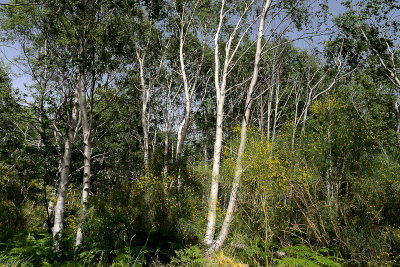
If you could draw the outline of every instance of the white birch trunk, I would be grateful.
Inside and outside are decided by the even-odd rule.
[[[301,135],[304,136],[305,132],[307,118],[308,114],[308,110],[311,105],[312,101],[312,95],[313,91],[311,91],[308,97],[305,107],[304,106],[303,121],[302,126]]]
[[[259,123],[261,138],[262,142],[264,139],[264,109],[263,96],[261,96],[260,99],[260,110],[259,119]]]
[[[191,95],[186,73],[185,66],[183,51],[184,43],[184,26],[182,21],[180,33],[180,46],[179,55],[181,72],[184,90],[185,96],[185,108],[184,117],[181,123],[178,131],[178,135],[176,147],[176,160],[179,164],[181,157],[186,136],[189,125],[189,122],[191,110]]]
[[[167,100],[165,106],[165,130],[164,151],[164,166],[163,171],[164,177],[165,179],[168,175],[168,163],[169,159],[168,158],[169,142],[170,134],[172,126],[172,122],[174,113],[174,103],[176,95],[175,96],[171,98],[171,95],[172,79],[168,87],[168,95]],[[168,101],[171,100],[170,107],[169,109]]]
[[[144,72],[146,55],[147,51],[147,46],[151,45],[148,39],[146,49],[145,47],[141,54],[137,48],[136,54],[137,60],[139,64],[140,78],[140,82],[142,93],[142,107],[141,118],[143,133],[143,141],[142,145],[143,153],[143,157],[145,169],[147,172],[149,165],[149,157],[150,159],[149,150],[149,141],[150,113],[149,108],[150,96],[155,82],[158,78],[161,72],[162,66],[164,61],[165,51],[163,51],[162,58],[160,59],[159,66],[157,72],[152,75],[146,82],[146,80]],[[150,31],[151,29],[152,22],[150,22]]]
[[[220,12],[219,24],[215,35],[214,44],[214,49],[215,71],[214,75],[215,81],[217,104],[217,115],[215,141],[214,146],[213,163],[210,193],[208,203],[208,210],[206,232],[204,241],[207,246],[211,246],[214,239],[216,219],[216,210],[217,206],[218,192],[220,169],[220,158],[222,149],[223,131],[223,117],[224,113],[223,111],[225,96],[225,85],[220,83],[219,74],[220,70],[219,51],[219,35],[222,25],[224,17],[224,12],[225,0],[222,0]],[[226,84],[225,70],[221,81]]]
[[[212,252],[220,249],[226,239],[232,221],[240,184],[241,177],[243,172],[242,159],[245,150],[247,139],[247,128],[250,117],[250,113],[253,100],[252,95],[254,91],[255,86],[257,82],[259,69],[259,64],[261,56],[262,46],[262,38],[264,34],[264,27],[265,17],[271,3],[271,0],[267,0],[263,9],[260,19],[260,23],[258,31],[256,51],[255,59],[254,64],[254,69],[252,78],[247,94],[245,112],[242,122],[241,131],[240,145],[239,146],[237,160],[230,198],[224,221],[220,232],[217,239],[209,247],[208,252]]]
[[[221,80],[220,79],[219,43],[220,32],[225,19],[226,13],[224,10],[225,6],[225,0],[222,0],[221,5],[218,25],[214,40],[214,57],[215,63],[214,78],[216,91],[217,107],[216,114],[217,112],[216,130],[214,148],[212,173],[211,182],[211,187],[208,202],[208,208],[207,223],[204,242],[210,248],[214,242],[214,238],[216,222],[216,215],[220,169],[220,160],[222,148],[223,134],[224,103],[226,94],[227,77],[229,72],[229,68],[232,62],[233,57],[236,53],[241,42],[245,34],[242,34],[231,54],[231,48],[233,40],[235,37],[240,25],[241,21],[248,10],[249,5],[253,4],[253,1],[248,5],[232,31],[228,40],[225,45],[225,57],[222,71]]]
[[[183,19],[183,15],[182,17],[180,35],[180,47],[179,52],[180,68],[182,79],[185,97],[185,106],[184,117],[181,123],[179,128],[177,141],[176,148],[176,160],[178,164],[181,159],[182,154],[185,140],[188,132],[192,110],[192,99],[193,95],[197,88],[197,85],[204,59],[205,51],[206,46],[203,40],[201,58],[196,72],[192,78],[193,82],[192,84],[189,83],[186,71],[186,67],[184,55],[185,34],[184,29],[185,27]],[[188,23],[187,27],[189,27],[192,21],[190,20]]]
[[[273,125],[272,130],[271,150],[271,154],[272,152],[276,135],[276,130],[279,117],[279,111],[278,113],[279,108],[279,104],[280,100],[279,96],[280,92],[280,77],[278,73],[278,79],[277,77],[276,81],[275,100],[274,113]]]
[[[64,214],[67,188],[69,172],[70,168],[71,156],[73,146],[75,139],[76,127],[78,123],[79,98],[78,93],[78,88],[76,88],[74,94],[73,107],[71,113],[71,117],[70,124],[68,132],[68,136],[64,142],[65,149],[64,150],[64,155],[62,161],[60,181],[58,188],[57,200],[55,208],[55,212],[53,232],[53,250],[56,254],[60,252],[60,240],[62,235],[64,223]]]
[[[220,170],[220,158],[222,149],[223,131],[223,106],[224,98],[217,102],[217,113],[216,136],[214,147],[213,161],[212,176],[211,187],[209,199],[209,203],[207,221],[207,226],[206,230],[205,241],[206,245],[211,246],[213,242],[215,232],[216,214],[217,203],[218,195],[218,190]]]
[[[398,144],[398,149],[400,149],[400,115],[399,104],[399,100],[398,98],[395,102],[394,106],[396,111],[397,119],[397,127],[396,131]]]
[[[166,119],[165,125],[166,133],[165,131],[164,149],[164,164],[163,173],[165,179],[168,175],[168,154],[169,142],[169,138],[171,127],[171,122],[169,118]],[[169,117],[168,114],[167,117]]]
[[[294,148],[296,132],[298,123],[298,109],[300,97],[300,93],[296,92],[295,105],[295,114],[293,124],[293,129],[291,143],[291,148],[292,152],[294,152]]]
[[[90,185],[91,171],[91,153],[92,149],[91,144],[91,122],[87,110],[86,91],[85,78],[84,73],[81,72],[78,77],[78,87],[81,117],[83,134],[84,150],[84,158],[83,181],[83,187],[81,199],[81,206],[79,222],[77,230],[75,247],[76,251],[82,243],[83,239],[82,224],[84,222],[86,215],[87,204],[89,196]]]
[[[274,81],[272,79],[271,83],[269,91],[270,89],[270,91],[267,104],[267,142],[269,143],[271,139],[271,125],[272,107],[272,101],[274,93],[273,88],[273,83]],[[274,70],[271,72],[274,73]]]
[[[140,75],[142,90],[142,110],[141,117],[143,133],[143,154],[145,170],[147,170],[149,166],[149,123],[148,104],[150,96],[150,88],[145,84],[143,60],[138,56],[139,63],[140,69]]]

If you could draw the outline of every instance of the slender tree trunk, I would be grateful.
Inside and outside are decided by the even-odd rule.
[[[211,186],[208,203],[208,210],[206,232],[204,241],[207,246],[211,246],[214,239],[216,220],[216,213],[218,194],[220,167],[220,158],[222,149],[223,131],[223,124],[225,93],[227,67],[224,65],[224,72],[222,75],[222,85],[220,80],[219,41],[219,36],[222,26],[224,15],[225,0],[222,0],[220,12],[219,24],[214,39],[214,56],[215,64],[214,77],[215,81],[217,104],[216,117],[216,129],[214,146],[213,163],[211,182]]]
[[[272,100],[274,92],[273,91],[273,90],[271,86],[270,93],[268,98],[267,109],[267,142],[270,142],[271,136],[271,124],[272,106]]]
[[[180,47],[179,54],[181,73],[183,84],[185,95],[185,99],[186,103],[185,106],[184,117],[180,125],[178,132],[176,148],[176,160],[179,165],[180,161],[187,132],[189,126],[189,122],[191,110],[191,97],[189,85],[187,78],[185,67],[184,57],[183,53],[184,41],[184,25],[181,25],[180,36]]]
[[[208,214],[207,221],[208,221],[206,230],[205,241],[206,245],[211,246],[214,238],[215,230],[216,217],[216,213],[218,194],[219,179],[220,171],[220,158],[222,149],[223,131],[223,113],[224,97],[217,102],[217,114],[216,133],[216,137],[214,145],[213,163],[211,187],[209,201]]]
[[[179,128],[178,132],[176,148],[176,163],[178,167],[178,190],[180,190],[182,184],[181,177],[182,157],[182,155],[184,144],[189,126],[190,115],[191,111],[191,100],[186,100],[185,116]]]
[[[276,135],[276,130],[279,117],[279,106],[280,98],[279,100],[280,88],[280,78],[278,74],[278,78],[276,80],[276,85],[275,98],[274,115],[272,131],[271,150],[271,154],[272,152],[272,148],[273,148]]]
[[[207,166],[208,158],[207,147],[208,149],[207,144],[207,131],[206,131],[202,134],[204,134],[204,141],[203,139],[204,145],[204,165],[205,169]],[[205,111],[203,115],[205,121],[205,125],[208,125],[207,115]]]
[[[58,188],[57,200],[55,208],[55,212],[53,232],[53,248],[54,252],[59,253],[60,251],[60,240],[62,235],[64,223],[64,214],[66,197],[66,193],[68,181],[69,172],[70,168],[71,156],[73,146],[75,139],[76,128],[78,123],[79,103],[78,88],[76,88],[74,93],[73,106],[71,113],[71,118],[67,137],[64,142],[65,149],[64,150],[64,154],[62,162],[61,171],[60,182]]]
[[[149,92],[145,89],[143,92],[142,114],[141,121],[142,119],[143,139],[143,154],[145,170],[147,170],[149,166],[149,131],[148,116],[148,112],[147,108],[149,97],[148,98]]]
[[[41,86],[39,110],[39,122],[38,129],[39,137],[39,142],[38,144],[39,148],[46,147],[48,144],[48,139],[45,133],[44,118],[43,120],[44,114],[44,96],[46,91],[48,79],[48,75],[47,64],[45,64],[43,78],[41,82]],[[56,193],[54,188],[50,196],[50,202],[47,201],[47,194],[46,189],[47,181],[44,181],[44,189],[46,208],[46,219],[42,227],[43,231],[47,226],[49,234],[52,232],[51,227],[51,217],[53,210],[54,202],[52,200]],[[45,39],[43,48],[44,50],[44,55],[47,59],[47,44],[49,40]],[[60,164],[59,166],[59,172],[60,170]]]
[[[400,151],[400,116],[399,103],[399,99],[397,99],[394,106],[396,111],[397,119],[397,127],[396,131],[398,144],[398,148]]]
[[[180,160],[182,155],[184,144],[189,126],[190,115],[191,109],[191,105],[190,101],[186,100],[185,111],[185,115],[183,120],[182,121],[178,130],[177,140],[176,149],[176,160],[178,164],[180,164]]]
[[[171,126],[170,120],[167,120],[166,123],[166,128],[164,144],[164,167],[163,172],[165,179],[168,175],[168,154],[169,142],[170,128],[170,124]]]
[[[56,144],[56,149],[59,157],[58,170],[55,180],[55,185],[50,196],[50,199],[48,203],[47,210],[47,216],[46,220],[43,225],[43,231],[47,224],[48,229],[49,227],[49,232],[52,232],[52,226],[48,223],[52,221],[51,220],[54,209],[54,198],[56,195],[58,186],[60,182],[61,173],[62,173],[63,156],[61,152],[61,144],[60,146],[61,140],[61,136],[59,132],[55,129],[53,127],[53,134],[55,138]],[[57,119],[57,115],[56,114],[55,119],[56,120]]]
[[[294,148],[296,132],[298,124],[298,110],[300,95],[299,93],[296,93],[295,104],[295,115],[293,123],[293,129],[291,143],[291,148],[292,152],[294,152]]]
[[[163,51],[163,55],[159,63],[158,71],[155,73],[146,81],[145,72],[144,74],[145,63],[147,51],[147,46],[141,54],[137,49],[136,55],[139,66],[140,73],[140,81],[142,92],[142,107],[141,118],[143,133],[143,141],[142,145],[143,153],[143,157],[145,169],[148,170],[149,166],[149,162],[150,154],[149,149],[150,143],[149,138],[150,120],[150,116],[149,105],[151,92],[153,91],[155,81],[157,80],[161,72],[162,66],[164,61],[165,51]],[[149,39],[146,45],[149,46]],[[152,21],[150,24],[150,29],[151,27]]]
[[[168,92],[168,99],[166,102],[165,109],[166,118],[165,119],[165,130],[164,151],[164,168],[163,170],[165,179],[168,175],[168,171],[169,157],[168,159],[169,153],[169,144],[170,134],[172,126],[172,122],[174,114],[174,102],[176,94],[172,99],[171,99],[171,95],[172,79],[170,85],[169,83]],[[171,100],[171,105],[169,110],[168,108],[168,101],[170,98]]]
[[[152,148],[151,152],[150,157],[153,157],[154,156],[157,142],[157,137],[158,129],[157,120],[155,120],[154,134],[153,135]]]
[[[44,230],[47,226],[49,234],[52,232],[51,228],[52,228],[51,224],[51,220],[54,207],[54,203],[53,199],[55,196],[57,192],[55,188],[54,188],[51,193],[50,195],[49,202],[47,202],[46,219],[44,223],[43,222],[42,230]],[[45,189],[46,191],[46,188]]]
[[[181,170],[182,162],[181,162],[183,150],[184,145],[189,128],[192,109],[192,97],[196,89],[198,80],[200,75],[204,58],[205,52],[205,42],[203,41],[201,58],[200,63],[197,67],[197,70],[194,75],[192,84],[189,83],[186,71],[186,67],[184,55],[185,33],[185,27],[183,19],[181,23],[180,38],[180,44],[179,53],[180,67],[183,84],[184,91],[185,95],[185,106],[184,117],[180,125],[178,132],[176,148],[176,161],[178,165],[178,189],[180,189],[181,181]],[[187,26],[188,28],[191,23],[191,19]]]
[[[309,107],[311,106],[312,100],[313,91],[310,91],[307,101],[304,108],[303,120],[301,134],[303,137],[305,133],[306,124],[308,113]]]
[[[328,196],[327,202],[331,209],[334,204],[335,190],[335,185],[331,180],[333,175],[332,174],[332,167],[333,163],[332,160],[331,145],[331,141],[330,126],[328,127],[327,138],[329,149],[329,156],[328,154],[329,160],[329,165],[326,172],[327,193],[327,198]]]
[[[145,169],[147,172],[149,165],[149,116],[148,105],[150,97],[150,86],[147,86],[146,83],[144,71],[144,66],[145,52],[142,57],[140,55],[138,51],[136,54],[139,65],[140,73],[140,80],[142,92],[142,107],[141,118],[143,134],[143,142],[142,146],[143,152],[143,157]]]
[[[223,67],[220,80],[220,75],[219,42],[220,32],[225,19],[226,13],[224,12],[225,4],[225,0],[222,0],[221,5],[218,25],[214,40],[214,57],[215,63],[214,74],[214,78],[216,93],[217,107],[216,111],[217,115],[215,139],[214,146],[213,163],[210,192],[208,202],[208,208],[207,223],[204,242],[210,248],[214,242],[214,238],[216,222],[216,215],[220,169],[220,160],[222,148],[223,134],[224,104],[226,93],[227,77],[229,72],[229,68],[233,58],[237,51],[238,46],[241,42],[241,40],[244,36],[243,34],[236,46],[231,55],[231,48],[233,40],[236,35],[242,18],[238,21],[225,45],[225,55]],[[244,13],[248,11],[247,7]]]
[[[258,31],[256,51],[253,74],[252,78],[247,94],[244,118],[242,120],[240,143],[238,151],[237,161],[235,171],[229,202],[224,221],[220,232],[217,239],[208,247],[208,252],[212,252],[220,249],[226,239],[231,223],[233,219],[233,215],[237,200],[241,177],[243,172],[242,159],[245,151],[247,139],[247,127],[249,122],[252,103],[253,102],[252,95],[254,91],[255,86],[257,82],[259,69],[259,64],[261,56],[262,46],[262,37],[263,37],[265,17],[271,3],[271,0],[267,0],[263,9],[263,12],[260,18],[260,23]]]
[[[264,139],[264,109],[263,96],[261,96],[260,99],[260,108],[259,123],[261,138],[262,142]]]
[[[86,94],[85,75],[83,71],[81,71],[78,77],[78,87],[80,107],[82,126],[83,133],[84,151],[84,158],[83,181],[83,187],[81,199],[81,206],[79,222],[76,237],[75,250],[77,250],[82,243],[83,239],[82,224],[86,217],[87,202],[88,202],[90,186],[91,170],[91,153],[92,149],[91,142],[91,123],[90,119],[88,115],[87,106]]]

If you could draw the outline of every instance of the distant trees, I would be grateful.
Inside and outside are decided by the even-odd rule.
[[[335,21],[337,26],[340,30],[337,37],[332,37],[332,44],[337,44],[338,38],[343,38],[344,42],[344,50],[348,52],[352,57],[352,65],[358,64],[362,69],[369,68],[371,72],[377,74],[381,80],[383,73],[389,85],[388,87],[394,86],[396,91],[393,95],[393,106],[398,118],[396,126],[397,142],[397,146],[400,147],[400,120],[398,93],[400,87],[400,83],[398,67],[398,56],[399,52],[396,43],[399,39],[399,23],[397,19],[399,9],[394,1],[349,1],[344,4],[347,9],[345,13],[337,17]]]
[[[64,144],[63,148],[58,150],[60,154],[59,179],[55,184],[58,185],[57,200],[54,210],[54,222],[53,231],[55,251],[59,251],[59,240],[63,231],[65,205],[73,148],[80,126],[83,132],[83,154],[84,160],[83,169],[82,218],[84,218],[90,187],[92,142],[93,138],[93,121],[95,114],[96,89],[102,85],[108,87],[112,81],[112,72],[117,66],[111,61],[119,55],[111,55],[112,48],[106,44],[111,42],[106,35],[97,35],[101,30],[110,29],[115,25],[106,20],[111,16],[110,12],[105,16],[106,5],[94,3],[83,0],[77,7],[71,3],[47,2],[37,6],[23,5],[16,7],[6,7],[3,11],[8,20],[3,28],[15,37],[9,41],[19,41],[24,51],[24,59],[32,77],[36,81],[39,88],[40,96],[38,100],[39,118],[41,124],[44,116],[55,118],[52,124],[55,138],[58,146]],[[27,12],[32,12],[32,16],[26,17],[27,22],[22,26],[14,21],[26,15]],[[53,114],[44,114],[44,107],[54,105]],[[77,247],[82,241],[81,227],[77,229]],[[60,122],[64,122],[65,131],[59,128]],[[48,98],[45,103],[46,96],[59,97],[55,99]],[[101,47],[97,46],[99,42],[103,43]],[[44,128],[39,124],[39,129]]]

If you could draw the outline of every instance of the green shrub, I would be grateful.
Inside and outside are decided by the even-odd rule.
[[[308,266],[313,267],[313,266],[317,267],[321,266],[328,267],[339,267],[342,265],[337,261],[343,261],[339,257],[327,256],[329,250],[325,248],[321,248],[313,252],[309,247],[302,245],[298,246],[294,246],[281,249],[281,251],[287,253],[291,257],[286,257],[282,259],[273,259],[279,266]]]
[[[176,256],[171,258],[171,264],[174,266],[203,266],[205,259],[203,256],[201,249],[197,246],[193,246],[188,248],[177,250],[175,252]]]

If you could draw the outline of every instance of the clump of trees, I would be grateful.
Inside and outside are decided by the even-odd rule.
[[[3,63],[0,72],[0,263],[8,265],[74,265],[233,266],[239,264],[274,266],[396,265],[399,260],[399,165],[400,131],[398,54],[399,6],[393,1],[343,2],[345,12],[332,18],[326,2],[257,0],[247,1],[208,0],[172,1],[72,1],[66,0],[34,1],[14,0],[0,6],[1,42],[19,47],[21,54],[14,60],[33,82],[25,88],[13,89],[11,75]],[[297,48],[296,43],[314,39],[315,47],[308,50]],[[324,35],[322,44],[315,40]]]

